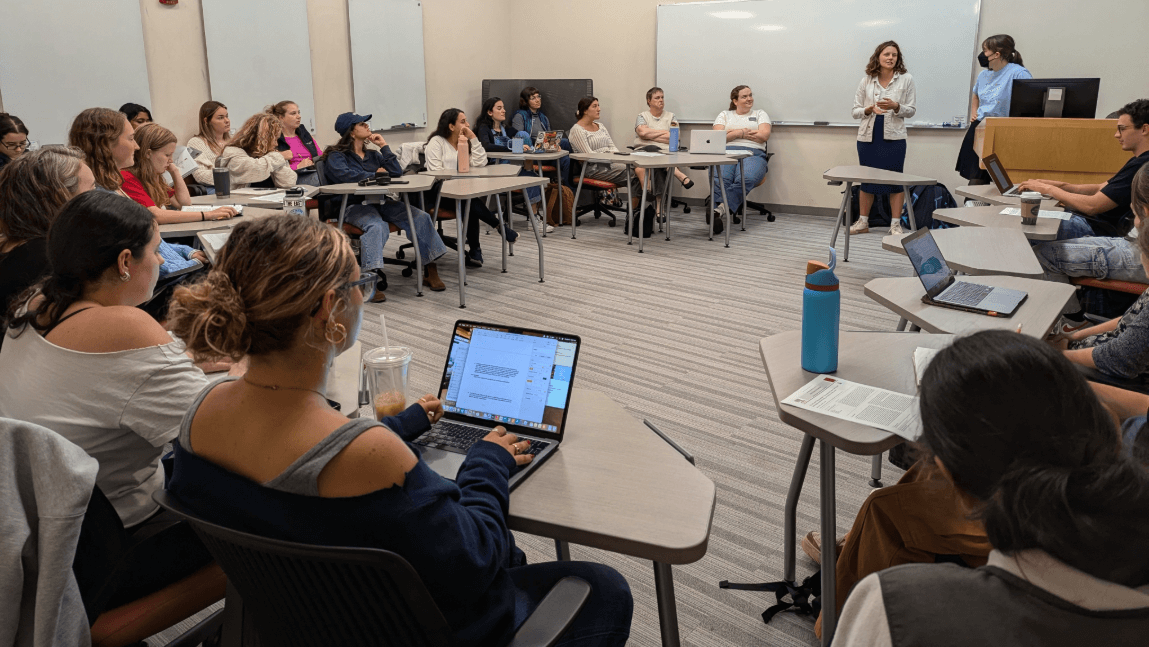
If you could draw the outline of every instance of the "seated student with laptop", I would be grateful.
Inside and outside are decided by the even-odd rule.
[[[904,543],[901,556],[895,552],[853,587],[839,620],[833,644],[837,647],[911,645],[1130,645],[1143,643],[1149,629],[1149,557],[1140,538],[1149,536],[1149,470],[1121,439],[1112,417],[1072,365],[1039,340],[1006,331],[986,331],[957,339],[935,357],[923,376],[920,392],[924,464],[949,491],[949,524],[940,524],[932,498],[922,496],[915,506],[889,507],[892,517],[859,517],[848,535],[840,562],[851,554],[851,546],[884,532]],[[938,563],[914,563],[913,553],[936,531],[959,541],[976,520],[992,549],[984,566],[963,569],[952,556],[926,549]],[[879,550],[872,542],[854,550]]]
[[[748,85],[739,85],[731,90],[729,108],[718,115],[713,125],[713,130],[725,131],[727,148],[752,152],[751,157],[745,158],[740,165],[723,166],[716,175],[712,189],[715,219],[714,233],[718,234],[724,229],[723,220],[728,209],[735,225],[741,223],[741,218],[735,214],[745,198],[742,192],[743,183],[738,171],[741,167],[745,175],[745,185],[748,191],[756,187],[765,177],[768,171],[766,152],[766,143],[770,136],[772,127],[770,119],[765,110],[753,110],[754,100],[752,91]],[[723,204],[722,184],[730,204]],[[708,212],[705,217],[708,224],[712,215]]]
[[[519,108],[511,119],[511,130],[517,133],[524,132],[529,135],[528,141],[534,142],[540,133],[552,130],[549,120],[542,110],[542,99],[541,92],[533,86],[527,86],[521,90],[518,103]],[[563,183],[571,187],[570,168],[570,157],[563,157],[558,160],[560,175]],[[561,139],[559,143],[561,148],[569,152],[574,152],[568,139]]]
[[[1096,236],[1124,236],[1132,225],[1130,209],[1132,180],[1136,172],[1149,161],[1149,99],[1140,99],[1127,104],[1117,111],[1119,116],[1115,137],[1124,151],[1134,154],[1110,180],[1101,184],[1076,185],[1052,180],[1034,179],[1022,182],[1019,188],[1023,191],[1037,191],[1059,201],[1076,214],[1072,219],[1061,222],[1057,240],[1074,239]]]
[[[573,575],[591,583],[591,595],[563,637],[563,645],[624,645],[628,637],[633,604],[627,580],[608,566],[585,562],[554,562],[526,565],[507,526],[508,478],[516,466],[531,463],[533,456],[522,452],[528,445],[499,425],[470,449],[454,483],[434,473],[411,441],[444,416],[443,404],[430,393],[395,417],[349,419],[328,405],[323,392],[334,357],[352,347],[362,324],[363,305],[375,289],[377,276],[360,272],[349,244],[341,232],[306,217],[285,216],[241,223],[231,234],[206,282],[178,290],[172,312],[173,327],[195,357],[246,357],[250,365],[244,378],[208,385],[187,412],[175,447],[174,472],[167,490],[198,516],[233,529],[294,542],[386,549],[402,555],[420,576],[452,629],[451,645],[504,645],[558,579]]]

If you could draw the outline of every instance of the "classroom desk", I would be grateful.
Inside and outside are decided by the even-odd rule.
[[[536,186],[541,187],[550,182],[546,178],[518,176],[516,171],[514,177],[463,177],[446,181],[442,184],[437,198],[434,213],[438,213],[442,197],[456,199],[457,248],[459,279],[460,308],[465,308],[465,289],[466,279],[465,258],[463,253],[467,224],[470,213],[470,199],[506,193],[509,207],[511,191]],[[544,282],[544,248],[539,229],[539,221],[534,218],[529,218],[538,246],[540,283]],[[502,271],[506,273],[506,237],[501,235],[503,254],[503,264]],[[507,220],[503,220],[503,212],[500,208],[498,215],[501,227],[509,227],[509,208]],[[541,222],[546,222],[546,205],[544,200],[541,206]],[[499,165],[491,168],[514,168],[507,165]]]
[[[159,231],[162,238],[173,238],[194,236],[199,232],[220,229],[230,229],[242,222],[285,214],[281,209],[265,208],[257,208],[245,207],[242,216],[222,220],[200,221],[159,225]]]
[[[271,202],[257,198],[285,191],[285,189],[270,189],[256,194],[237,193],[234,189],[228,197],[223,198],[213,195],[196,196],[191,198],[192,205],[204,205],[216,207],[221,206],[241,205],[245,207],[282,209],[282,201],[276,202]],[[318,192],[319,187],[304,185],[300,185],[305,191],[305,198],[313,198]],[[238,189],[243,192],[246,189]]]
[[[580,193],[588,162],[609,163],[622,163],[626,165],[627,211],[625,224],[628,235],[628,244],[630,244],[630,224],[633,218],[633,205],[631,200],[630,187],[632,168],[639,157],[629,154],[625,155],[606,152],[593,152],[589,153],[570,153],[570,159],[582,162],[580,176],[575,186],[572,208],[572,240],[577,238],[578,216],[577,211]]]
[[[655,157],[639,156],[635,163],[636,167],[646,169],[669,169],[679,167],[706,166],[708,175],[708,183],[712,190],[715,175],[719,166],[742,165],[743,156],[737,155],[697,154],[680,152],[662,155]],[[663,203],[666,207],[665,240],[670,241],[670,204],[672,204],[673,176],[668,176]],[[725,247],[729,249],[732,211],[727,207],[725,222]],[[640,218],[645,208],[647,186],[651,184],[651,174],[648,173],[642,189],[642,197],[640,201]],[[724,205],[730,205],[723,183],[719,182]],[[713,218],[710,220],[708,239],[713,241]],[[639,252],[642,252],[643,240],[639,236]],[[743,193],[745,196],[745,186],[743,177]],[[628,238],[632,232],[628,225]]]
[[[1044,271],[1037,259],[1026,236],[1016,229],[976,227],[960,227],[956,228],[932,230],[931,234],[950,268],[975,276],[992,275],[1005,275],[1041,279],[1044,275]],[[907,255],[901,241],[911,233],[886,235],[882,240],[883,249]]]
[[[965,227],[987,227],[1011,229],[1019,231],[1030,241],[1047,241],[1056,239],[1061,220],[1053,218],[1039,218],[1036,225],[1023,225],[1020,216],[1002,215],[1002,210],[1007,207],[998,205],[985,207],[965,207],[938,209],[933,212],[933,219]]]
[[[540,178],[544,177],[543,162],[550,161],[554,162],[553,167],[556,174],[555,182],[560,188],[557,199],[557,208],[560,220],[563,212],[562,181],[561,165],[558,161],[569,154],[566,150],[560,150],[556,152],[532,153],[494,152],[488,150],[487,155],[489,159],[512,161],[521,163],[534,162]],[[511,206],[507,206],[508,222],[512,212]]]
[[[422,175],[445,179],[456,178],[497,177],[509,177],[518,176],[520,170],[513,165],[494,164],[481,167],[472,167],[467,173],[461,173],[456,169],[426,170],[418,174]]]
[[[792,477],[784,511],[784,581],[795,582],[796,510],[815,442],[820,440],[820,531],[823,538],[821,550],[821,570],[823,623],[822,646],[830,645],[836,626],[836,550],[835,449],[859,455],[877,455],[903,442],[903,438],[879,429],[786,405],[780,402],[819,375],[801,369],[801,331],[790,331],[764,338],[760,343],[760,351],[780,421],[805,433]],[[846,380],[906,394],[917,394],[912,355],[917,346],[940,349],[952,342],[952,335],[916,335],[904,333],[860,332],[842,331],[839,338],[838,370],[833,375]]]
[[[507,525],[513,530],[569,542],[653,561],[663,646],[678,647],[679,637],[671,565],[694,563],[706,554],[715,504],[715,484],[662,439],[604,393],[575,388],[561,448],[511,494]]]
[[[1028,292],[1028,297],[1013,316],[1008,318],[990,316],[931,305],[922,302],[925,291],[918,277],[882,278],[873,279],[864,285],[864,294],[898,315],[902,320],[898,325],[899,331],[909,322],[927,332],[937,334],[955,334],[970,333],[982,330],[1016,330],[1020,324],[1024,333],[1042,340],[1058,321],[1063,309],[1075,292],[1075,286],[1069,284],[1008,276],[979,276],[975,281],[980,284],[1022,290]]]
[[[407,175],[396,179],[407,183],[403,184],[394,183],[382,186],[360,186],[356,183],[347,183],[321,186],[317,190],[323,195],[342,195],[339,213],[338,226],[341,231],[344,222],[348,200],[351,195],[364,196],[367,203],[382,202],[389,193],[401,195],[407,214],[411,242],[414,246],[417,273],[415,283],[418,297],[422,297],[423,261],[420,252],[409,197],[410,193],[422,192],[431,188],[437,178],[423,175]]]
[[[836,246],[836,240],[840,229],[845,228],[844,261],[848,261],[850,238],[850,229],[852,217],[852,187],[854,183],[866,183],[902,186],[905,196],[905,204],[907,209],[911,231],[916,229],[916,222],[913,211],[912,197],[910,186],[937,185],[936,179],[856,165],[833,167],[825,172],[823,176],[832,185],[839,185],[845,182],[845,190],[830,243],[831,248]],[[900,214],[895,214],[894,218],[900,218]]]
[[[1012,206],[1019,206],[1021,197],[1013,196],[1005,197],[993,183],[984,185],[967,185],[954,188],[954,193],[962,197],[987,203],[991,205]],[[1047,199],[1041,201],[1040,210],[1054,210],[1059,203],[1055,200]]]

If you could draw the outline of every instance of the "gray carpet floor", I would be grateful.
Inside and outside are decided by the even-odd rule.
[[[800,327],[803,278],[807,259],[827,260],[832,219],[779,213],[774,224],[752,214],[743,233],[735,225],[728,250],[718,237],[708,242],[698,207],[691,215],[674,214],[672,241],[655,232],[642,255],[626,243],[624,229],[584,215],[577,240],[570,240],[570,228],[559,228],[544,239],[546,282],[539,284],[536,241],[529,234],[521,236],[505,275],[499,272],[497,236],[483,236],[486,267],[468,272],[468,308],[459,309],[455,265],[447,261],[440,270],[448,291],[414,296],[414,280],[389,269],[388,302],[367,306],[360,338],[365,349],[381,345],[379,313],[386,315],[391,343],[409,346],[414,353],[410,376],[413,395],[435,391],[454,321],[461,318],[577,333],[584,339],[574,386],[606,391],[638,419],[649,419],[696,456],[697,467],[717,485],[717,499],[708,551],[702,561],[673,568],[683,645],[816,645],[812,620],[785,613],[764,625],[759,614],[773,603],[773,594],[719,590],[717,581],[772,581],[782,579],[782,510],[802,434],[779,422],[757,346],[761,338]],[[843,330],[893,330],[898,318],[863,295],[862,285],[876,277],[913,275],[906,257],[881,250],[881,231],[852,238],[851,261],[839,264]],[[574,545],[571,558],[605,563],[619,570],[631,584],[635,603],[630,646],[652,647],[661,644],[651,563]],[[870,458],[837,453],[838,535],[847,531],[867,494]],[[798,510],[798,536],[818,527],[818,468],[816,451]],[[552,540],[519,534],[517,540],[532,562],[555,559]],[[816,571],[816,565],[798,550],[798,579]],[[893,483],[902,472],[885,461],[882,482]],[[176,632],[171,630],[148,641],[155,646]],[[392,237],[388,244],[389,255],[404,239]],[[517,215],[515,225],[520,232],[530,227]]]

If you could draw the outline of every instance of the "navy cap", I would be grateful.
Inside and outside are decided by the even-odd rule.
[[[349,112],[338,115],[335,124],[335,131],[342,137],[356,124],[369,121],[373,115],[362,116]]]

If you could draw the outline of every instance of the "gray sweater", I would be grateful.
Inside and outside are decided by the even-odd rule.
[[[82,522],[96,479],[98,463],[80,448],[52,431],[30,423],[0,418],[0,590],[0,644],[20,647],[87,646],[91,641],[87,618],[72,566]]]
[[[1098,370],[1108,375],[1120,378],[1149,380],[1149,306],[1149,291],[1145,291],[1121,318],[1117,328],[1110,332],[1094,335],[1069,344],[1070,349],[1093,348],[1092,357]]]

